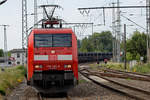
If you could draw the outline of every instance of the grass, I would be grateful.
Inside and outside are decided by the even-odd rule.
[[[122,70],[124,70],[124,64],[122,63],[118,63],[108,62],[107,64],[103,64],[101,65],[111,69]],[[129,70],[129,65],[127,63],[127,70]]]
[[[150,73],[150,62],[149,64],[137,65],[130,69],[131,71],[141,73],[147,74],[145,73]]]
[[[103,66],[100,68],[108,68],[113,69],[120,70],[124,71],[125,69],[124,68],[124,64],[122,63],[117,63],[109,62],[106,64],[102,63],[98,65],[99,64],[90,64],[90,68],[96,70],[94,69],[98,69],[98,66]],[[131,68],[130,69],[128,63],[127,65],[127,71],[135,72],[147,74],[148,73],[150,73],[150,63],[148,64],[140,64],[136,65]]]
[[[4,72],[0,72],[0,93],[1,95],[5,95],[10,92],[10,90],[14,88],[16,86],[24,79],[25,69],[23,66],[18,66],[16,67],[4,69],[6,70]]]
[[[79,84],[84,83],[88,82],[87,81],[83,79],[80,79],[79,82]]]
[[[124,66],[123,63],[117,63],[109,62],[106,64],[102,63],[98,64],[94,63],[96,64],[90,64],[90,68],[94,70],[97,70],[99,68],[107,68],[119,70],[124,70]],[[127,64],[127,69],[129,69],[129,66]]]
[[[97,69],[99,65],[95,63],[91,63],[93,64],[90,64],[90,68],[93,70],[97,70]]]

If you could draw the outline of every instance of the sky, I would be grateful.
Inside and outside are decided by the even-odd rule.
[[[76,9],[79,8],[88,7],[92,7],[111,6],[112,1],[113,2],[115,2],[118,0],[38,0],[38,5],[47,4],[56,4],[60,5],[63,9],[64,10],[57,10],[57,12],[55,13],[57,16],[61,16],[66,22],[91,22],[95,24],[93,25],[101,24],[101,26],[98,26],[94,27],[94,32],[99,32],[109,30],[111,31],[112,15],[112,10],[105,10],[106,22],[106,26],[102,25],[103,23],[103,16],[102,10],[90,10],[90,12],[88,16],[84,15],[84,16]],[[14,49],[17,48],[21,48],[22,42],[22,21],[22,9],[21,5],[22,3],[21,1],[23,0],[7,0],[6,4],[0,5],[0,13],[1,11],[0,18],[0,25],[6,24],[10,26],[8,27],[7,28],[7,40],[8,50]],[[146,16],[145,15],[145,9],[121,9],[123,15],[131,19],[140,25],[144,27],[146,27],[145,20]],[[132,34],[136,29],[142,32],[145,31],[127,20],[126,19],[121,17],[121,24],[127,24],[127,36],[130,37],[131,37]],[[120,0],[120,4],[123,6],[124,5],[145,5],[145,0]],[[4,48],[3,43],[4,45],[4,34],[3,27],[0,27],[0,48]],[[27,0],[28,5],[28,14],[30,14],[34,12],[33,9],[34,8],[33,3],[34,0]],[[32,15],[28,15],[28,28],[32,26],[33,26],[33,17]],[[79,30],[83,33],[82,34],[86,35],[91,34],[91,27],[88,27],[90,28]],[[38,11],[40,12],[40,10],[38,7]],[[129,16],[132,14],[134,14],[133,16]],[[122,28],[122,33],[123,31],[123,26]],[[40,19],[40,18],[41,17],[37,18]],[[130,26],[133,25],[135,26]]]

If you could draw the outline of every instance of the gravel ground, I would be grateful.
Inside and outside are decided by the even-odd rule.
[[[97,85],[91,82],[84,79],[83,78],[80,74],[79,76],[80,77],[80,81],[79,85],[78,85],[74,88],[69,91],[68,94],[71,98],[73,100],[134,100],[134,99],[123,95],[113,91],[107,89]],[[38,100],[37,98],[37,94],[34,90],[34,89],[31,88],[26,85],[24,81],[22,84],[21,84],[17,87],[12,92],[8,97],[7,95],[7,100]],[[64,97],[46,97],[46,100],[66,100],[66,98]]]
[[[75,88],[71,91],[70,90],[69,95],[73,98],[80,98],[82,100],[135,100],[126,96],[124,96],[120,94],[113,91],[111,91],[107,89],[100,86],[98,86],[90,82],[85,82],[87,83],[82,83]]]
[[[125,96],[121,94],[107,89],[102,87],[103,86],[99,86],[89,81],[88,81],[83,77],[79,74],[79,80],[80,78],[79,84],[80,85],[78,85],[74,88],[69,91],[68,92],[69,97],[71,97],[71,100],[136,100],[127,96]],[[19,85],[19,86],[14,89],[10,95],[5,98],[8,100],[38,100],[37,95],[37,93],[32,88],[27,86],[25,82],[24,80],[24,82]],[[66,98],[64,97],[45,97],[47,98],[43,100],[66,100]]]
[[[111,77],[105,77],[109,79],[119,82],[119,83],[122,83],[126,85],[126,84],[131,86],[137,87],[144,90],[143,90],[150,91],[150,82],[147,81],[133,80],[132,79],[112,78]],[[82,66],[83,67],[89,68],[89,65],[87,64]],[[96,68],[92,70],[96,70]],[[97,69],[98,70],[98,69]]]
[[[97,85],[89,81],[85,81],[81,83],[73,89],[69,91],[68,95],[69,93],[69,97],[70,96],[73,98],[79,98],[74,100],[136,100],[127,96],[125,96],[121,94],[110,90],[102,87],[102,86]],[[80,76],[80,80],[86,80],[85,78],[80,75],[78,76]]]

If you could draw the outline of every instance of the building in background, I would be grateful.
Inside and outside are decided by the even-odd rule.
[[[11,55],[11,57],[9,58],[11,61],[11,65],[21,65],[24,64],[22,63],[27,64],[27,55],[25,51],[27,50],[19,49],[14,49],[10,51]],[[24,62],[22,62],[22,56],[25,55],[26,56],[24,60]]]
[[[0,67],[11,66],[12,66],[12,61],[14,61],[8,58],[6,60],[5,57],[0,57]]]

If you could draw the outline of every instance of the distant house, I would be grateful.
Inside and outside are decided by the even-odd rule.
[[[11,61],[12,65],[20,65],[24,64],[22,63],[27,64],[27,58],[26,49],[14,49],[10,51],[11,53],[11,57],[9,58]],[[23,62],[22,58],[24,55],[25,57],[23,58],[25,58]]]
[[[2,67],[7,66],[11,66],[11,61],[8,57],[7,59],[4,57],[0,57],[0,66],[4,66]]]
[[[4,57],[0,57],[0,63],[4,63]]]
[[[5,63],[3,62],[5,61],[4,58],[5,57],[0,57],[0,66],[4,66]]]

